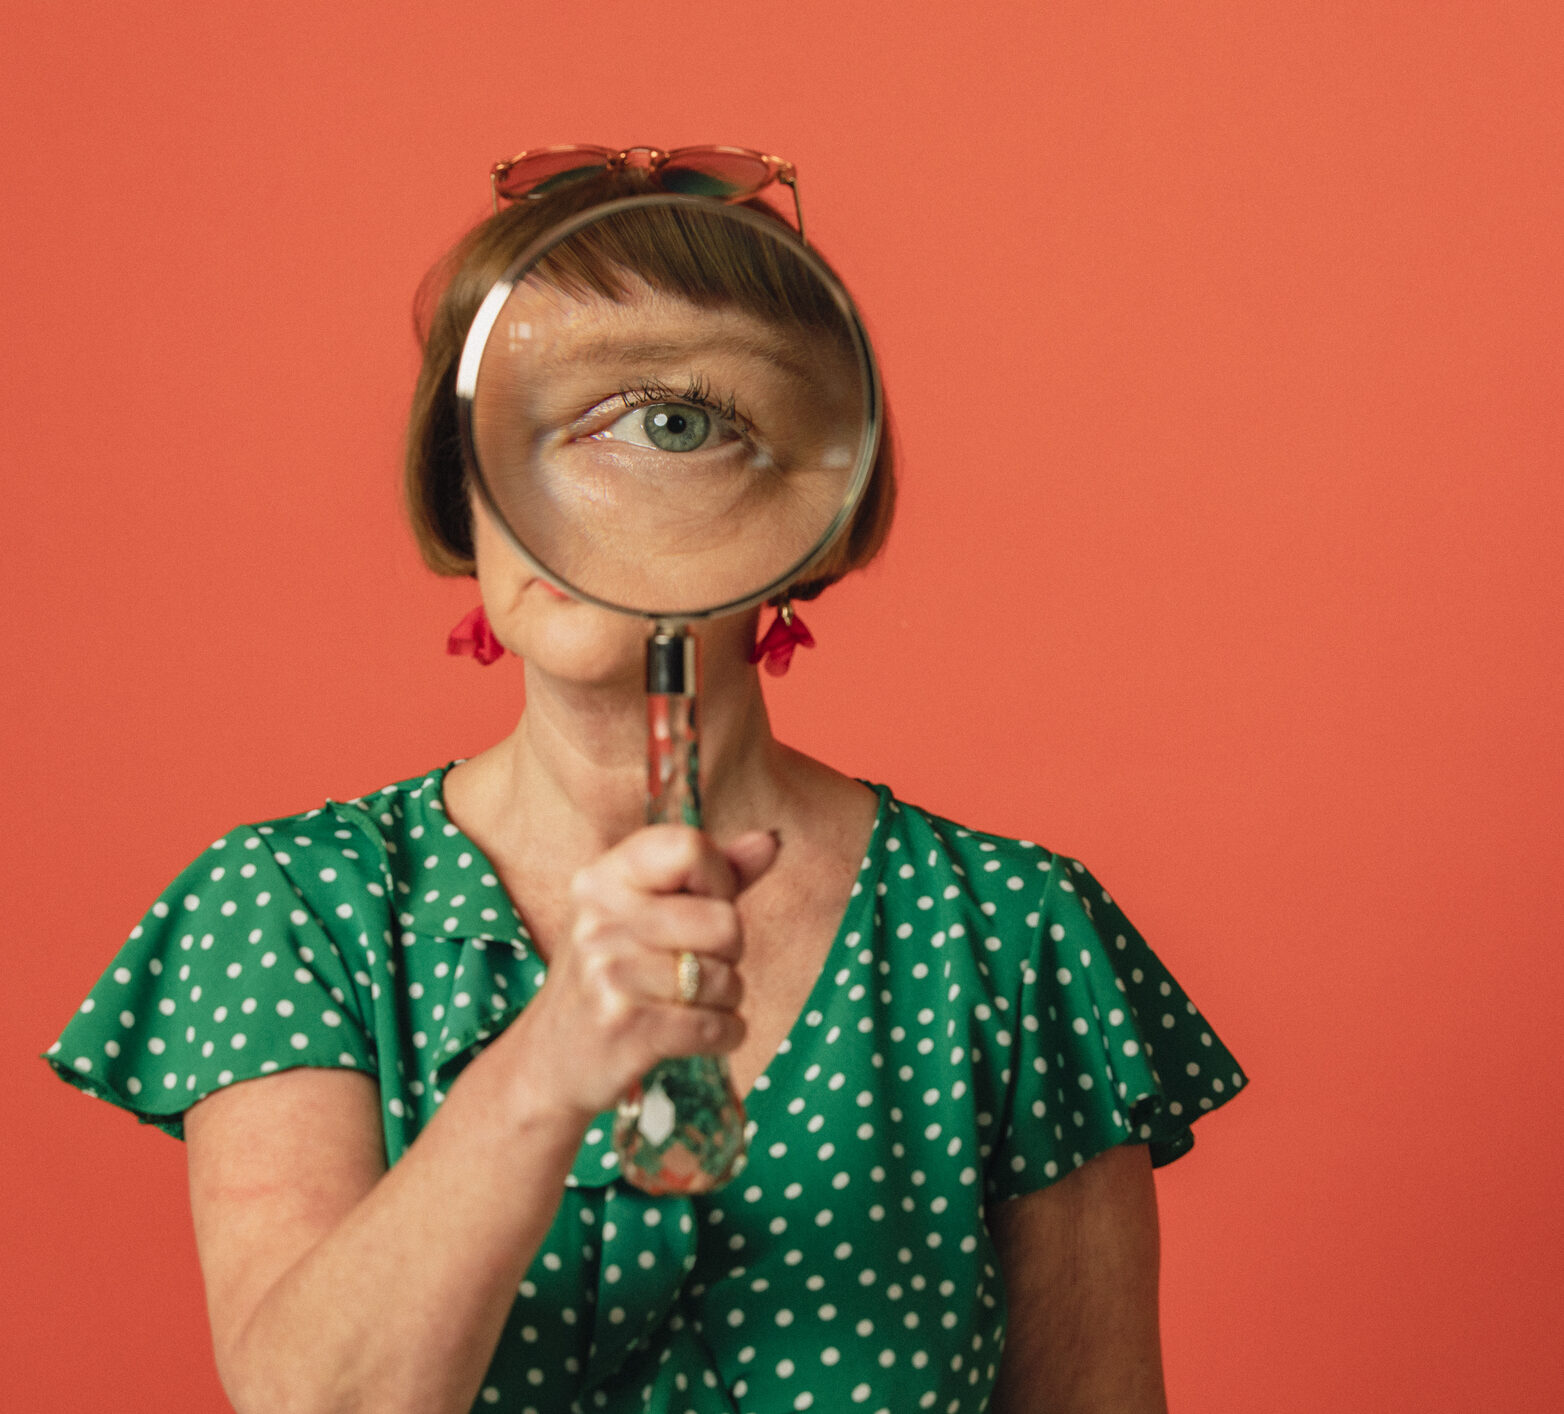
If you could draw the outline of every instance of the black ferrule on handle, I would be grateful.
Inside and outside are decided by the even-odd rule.
[[[694,638],[686,631],[669,631],[659,627],[648,640],[646,656],[646,691],[649,695],[692,697],[697,693],[696,646]]]

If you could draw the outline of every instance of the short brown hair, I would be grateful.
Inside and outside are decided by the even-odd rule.
[[[470,230],[424,278],[415,305],[415,325],[423,360],[414,393],[406,442],[404,490],[412,527],[424,560],[437,574],[468,577],[475,573],[470,506],[457,414],[454,377],[468,330],[487,291],[530,244],[567,217],[609,200],[650,190],[645,174],[633,169],[598,174],[557,189],[541,199],[514,202]],[[669,259],[659,222],[677,213],[653,207],[618,219],[596,267],[554,271],[570,283],[584,282],[611,296],[618,294],[613,266],[647,275],[655,285],[695,298],[727,297],[749,305],[757,296],[757,285],[736,275],[741,262],[730,259],[706,265],[686,259]],[[789,595],[808,600],[848,573],[868,564],[882,549],[892,518],[896,493],[892,442],[888,420],[863,498],[848,529]],[[745,205],[786,225],[766,204],[753,200]]]

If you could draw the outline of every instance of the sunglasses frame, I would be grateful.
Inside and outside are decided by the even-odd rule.
[[[599,158],[601,169],[612,171],[634,167],[646,171],[655,180],[663,167],[676,160],[686,160],[698,171],[700,157],[736,156],[759,162],[765,166],[767,175],[752,186],[716,199],[730,205],[748,199],[776,182],[789,187],[794,201],[796,229],[800,239],[804,239],[804,227],[796,171],[792,163],[776,156],[745,148],[721,145],[695,146],[666,150],[648,146],[635,146],[618,151],[591,145],[557,145],[523,150],[510,159],[495,162],[490,173],[494,213],[498,215],[501,200],[515,201],[534,198],[534,187],[562,173],[551,173],[532,185],[515,191],[503,190],[502,186],[510,172],[529,159],[545,156],[576,154]],[[582,163],[583,170],[594,164]]]

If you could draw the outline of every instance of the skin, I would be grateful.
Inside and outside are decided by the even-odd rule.
[[[446,809],[492,860],[550,966],[547,982],[519,1018],[463,1071],[438,1113],[394,1168],[386,1170],[376,1086],[362,1073],[299,1069],[237,1084],[196,1104],[186,1118],[191,1198],[219,1371],[238,1414],[465,1411],[473,1404],[519,1283],[550,1225],[585,1128],[658,1058],[684,1053],[727,1054],[739,1093],[746,1093],[796,1019],[834,937],[876,815],[873,792],[774,740],[749,650],[755,614],[714,622],[703,631],[703,761],[707,831],[640,824],[644,787],[643,623],[565,600],[524,568],[480,509],[475,513],[478,578],[494,633],[526,663],[526,709],[512,734],[446,777]],[[1010,1332],[993,1409],[1003,1414],[1153,1414],[1164,1409],[1157,1327],[1156,1200],[1144,1146],[1125,1146],[1095,1158],[1070,1177],[989,1213],[1010,1294]],[[704,984],[694,1007],[675,1004],[675,958],[682,947],[701,954]]]

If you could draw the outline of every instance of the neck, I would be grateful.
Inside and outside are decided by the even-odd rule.
[[[644,824],[647,777],[645,696],[639,679],[589,686],[549,677],[527,665],[526,707],[514,732],[487,754],[486,812],[518,842],[529,842],[535,857],[591,859]],[[781,801],[781,759],[786,753],[774,739],[756,670],[741,664],[706,672],[699,704],[703,816],[706,829],[722,839],[773,821]]]

